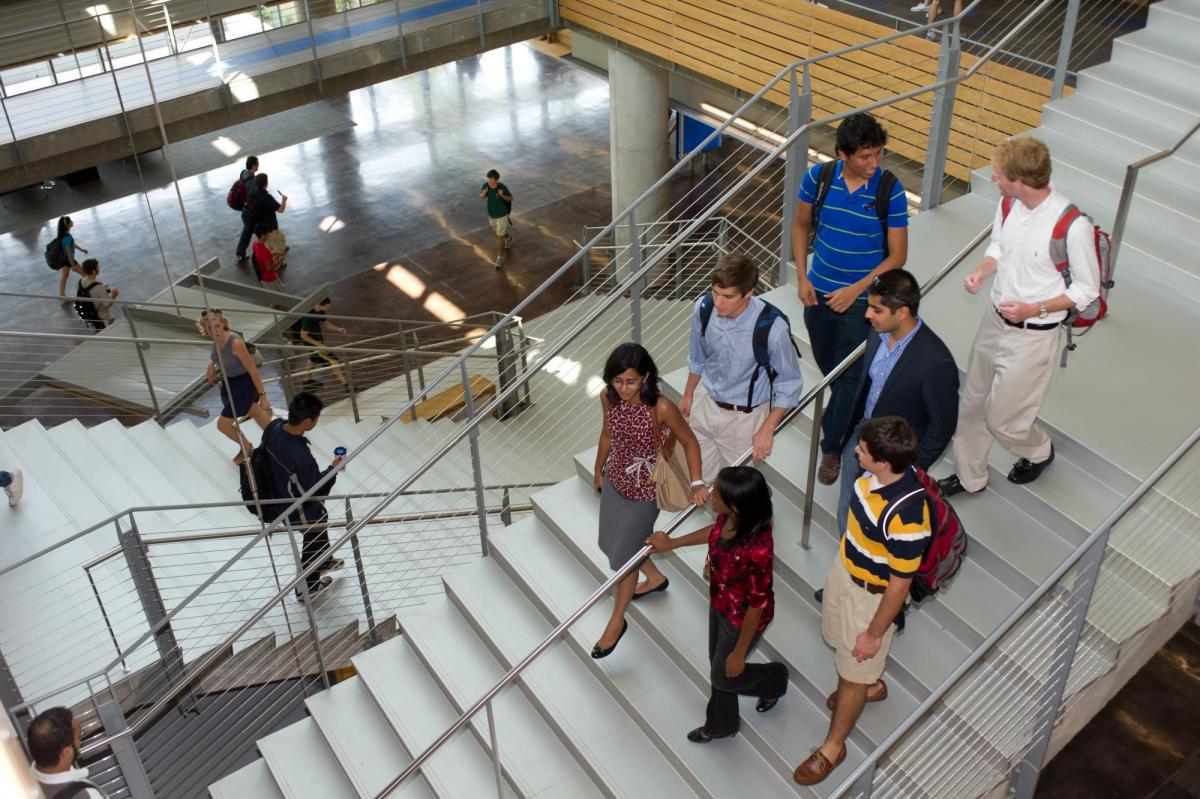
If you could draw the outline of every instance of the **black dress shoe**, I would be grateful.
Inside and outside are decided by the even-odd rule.
[[[823,588],[815,591],[813,595],[815,599],[818,604],[823,604]]]
[[[737,731],[721,734],[711,734],[702,726],[692,730],[687,733],[687,740],[697,743],[708,743],[716,739],[736,736]]]
[[[628,623],[626,619],[623,623],[621,632],[613,645],[607,648],[601,648],[598,644],[594,646],[590,656],[594,659],[601,659],[606,657],[612,653],[615,649],[624,635],[628,628]]]
[[[654,588],[639,593],[635,592],[632,597],[632,601],[637,601],[646,596],[652,594],[666,590],[669,585],[669,579],[664,576],[664,581]]]
[[[1015,484],[1025,484],[1036,480],[1044,469],[1054,461],[1055,453],[1052,445],[1049,456],[1043,461],[1039,463],[1034,463],[1025,458],[1018,459],[1008,474],[1006,479]]]
[[[977,492],[968,492],[961,482],[957,474],[953,474],[948,477],[942,479],[938,481],[938,485],[944,497],[948,498],[963,493],[979,493]]]
[[[780,697],[776,697],[772,698],[761,698],[756,702],[755,710],[760,713],[764,713],[769,711],[774,708],[779,701]]]

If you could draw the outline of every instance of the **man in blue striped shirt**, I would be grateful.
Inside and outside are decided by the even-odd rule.
[[[859,113],[845,118],[835,134],[838,159],[825,189],[820,181],[823,164],[810,168],[802,181],[792,232],[793,251],[797,267],[798,294],[805,307],[804,318],[815,360],[823,374],[827,374],[865,340],[869,329],[865,318],[867,290],[875,276],[904,265],[907,258],[907,203],[903,185],[879,166],[888,134],[871,114]],[[822,459],[817,473],[821,484],[830,485],[838,479],[841,461],[840,439],[846,427],[863,365],[861,359],[835,380],[822,422]],[[816,231],[812,246],[812,262],[808,265],[809,233],[813,227]]]

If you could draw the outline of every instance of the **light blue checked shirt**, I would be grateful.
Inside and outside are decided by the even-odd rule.
[[[705,335],[701,336],[700,313],[701,296],[694,305],[688,360],[689,373],[702,375],[702,383],[715,401],[741,406],[746,404],[751,378],[758,367],[753,350],[753,330],[765,303],[759,297],[752,297],[746,309],[735,318],[722,318],[714,308]],[[798,405],[803,386],[797,354],[789,337],[788,325],[781,319],[776,319],[768,336],[768,351],[770,363],[777,373],[773,390],[773,406],[781,408],[790,408]],[[762,371],[755,382],[751,406],[757,406],[772,399],[772,384]]]
[[[893,347],[889,350],[889,344],[890,334],[886,333],[879,334],[880,344],[876,351],[869,368],[869,374],[871,382],[864,410],[864,419],[872,418],[874,409],[884,386],[891,372],[903,353],[908,344],[922,325],[922,321],[918,319],[915,327]]]

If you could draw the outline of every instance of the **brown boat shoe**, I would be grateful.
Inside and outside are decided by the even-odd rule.
[[[802,785],[814,785],[823,781],[838,766],[846,759],[846,746],[843,745],[841,755],[832,763],[821,751],[819,747],[813,749],[811,755],[795,769],[793,776],[795,782]]]

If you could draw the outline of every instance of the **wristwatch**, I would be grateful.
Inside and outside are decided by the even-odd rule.
[[[694,488],[697,487],[703,487],[707,484],[702,480],[690,481],[690,486]]]
[[[1045,303],[1041,302],[1039,305],[1039,310],[1038,317],[1043,320],[1047,318],[1048,314],[1048,309]]]

